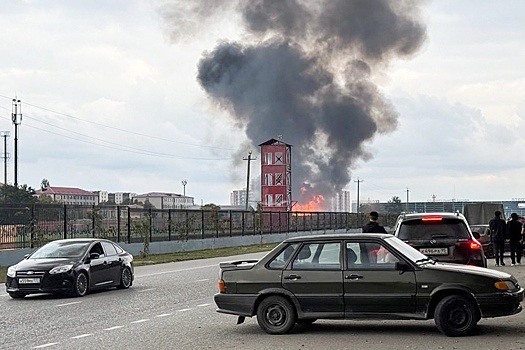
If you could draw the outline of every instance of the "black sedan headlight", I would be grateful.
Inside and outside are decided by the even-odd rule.
[[[50,274],[56,274],[65,273],[71,270],[73,266],[72,264],[67,264],[69,265],[63,265],[57,266],[50,270],[49,273]]]

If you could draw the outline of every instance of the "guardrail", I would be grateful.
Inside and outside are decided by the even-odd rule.
[[[32,205],[0,206],[0,249],[35,248],[55,239],[90,237],[106,238],[117,242],[132,243],[213,238],[304,231],[321,231],[357,228],[361,227],[369,220],[365,214],[338,212],[272,212],[221,210],[150,209],[137,208],[126,206],[86,206],[30,204]],[[381,222],[386,226],[392,226],[398,214],[381,216]]]

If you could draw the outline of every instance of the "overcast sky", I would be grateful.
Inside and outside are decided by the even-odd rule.
[[[52,186],[70,186],[84,189],[144,193],[153,191],[183,193],[182,180],[187,180],[186,194],[194,197],[196,204],[205,203],[229,204],[230,191],[245,188],[247,163],[241,159],[251,150],[258,159],[252,163],[252,177],[255,183],[260,172],[258,149],[251,146],[245,132],[228,109],[218,110],[197,79],[199,60],[224,40],[239,40],[245,34],[237,15],[210,16],[207,20],[188,24],[179,17],[190,18],[173,10],[172,2],[138,1],[1,1],[0,24],[0,131],[11,131],[7,149],[11,157],[8,167],[8,182],[13,184],[14,128],[11,122],[11,99],[16,96],[22,101],[23,120],[19,128],[19,183],[38,188],[45,177]],[[353,201],[359,177],[361,199],[387,201],[396,195],[405,201],[408,192],[410,201],[449,200],[508,200],[525,197],[525,127],[525,1],[496,1],[438,0],[421,2],[421,22],[426,28],[426,37],[419,49],[409,55],[391,60],[373,78],[374,83],[397,112],[397,128],[375,135],[362,145],[371,157],[357,158],[349,167],[351,180],[344,188],[351,191]],[[184,27],[173,28],[169,18],[192,27],[191,31],[182,33]]]

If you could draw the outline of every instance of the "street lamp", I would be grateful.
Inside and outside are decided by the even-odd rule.
[[[185,188],[187,184],[187,180],[182,180],[183,190],[183,196],[185,196]]]

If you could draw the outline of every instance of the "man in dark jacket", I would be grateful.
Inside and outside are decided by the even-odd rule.
[[[514,266],[516,264],[521,265],[522,248],[521,243],[522,236],[521,232],[522,228],[522,225],[520,221],[518,221],[519,217],[518,217],[517,213],[511,213],[511,220],[507,224],[507,231],[509,240],[511,256],[511,266]]]
[[[387,232],[383,226],[379,225],[377,221],[379,215],[376,211],[372,211],[369,215],[369,221],[364,227],[363,225],[362,232],[365,233],[387,233]]]
[[[495,217],[489,221],[489,226],[491,234],[491,241],[495,256],[496,266],[506,266],[503,260],[504,254],[504,245],[507,233],[507,229],[505,221],[501,217],[501,211],[495,211]]]

